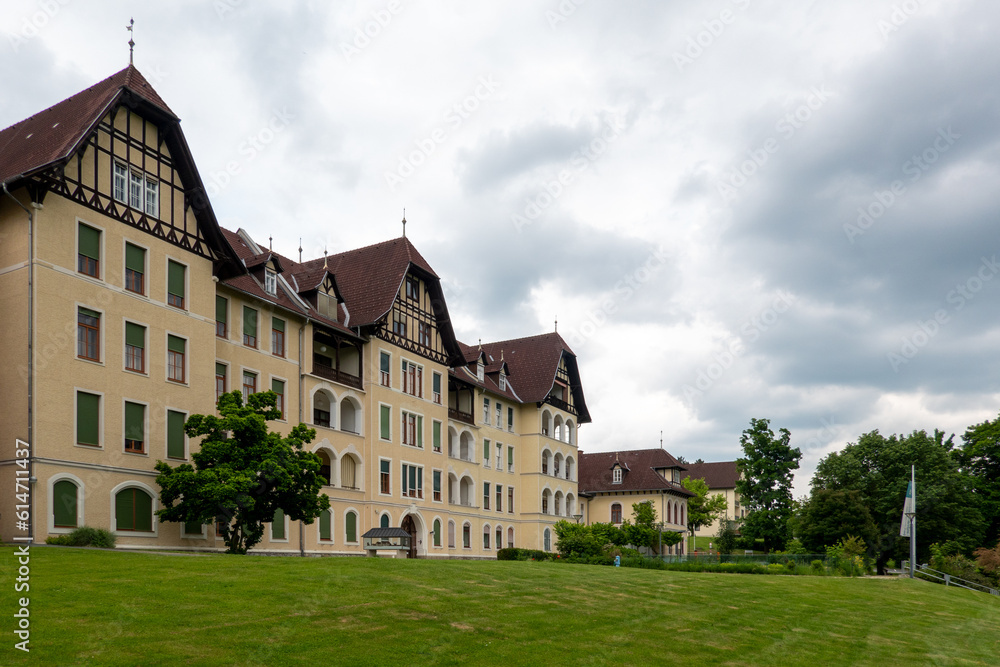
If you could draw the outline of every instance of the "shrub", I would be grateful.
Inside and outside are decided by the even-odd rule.
[[[1000,540],[993,549],[981,548],[977,549],[974,553],[976,557],[979,568],[984,572],[990,574],[997,573],[1000,568]]]
[[[88,526],[84,526],[74,530],[69,534],[57,536],[51,536],[46,539],[46,544],[52,544],[70,546],[91,546],[101,548],[114,548],[116,539],[114,535],[107,530],[94,528]]]
[[[510,547],[512,548],[503,548],[497,551],[497,560],[522,560],[518,557],[520,549]]]
[[[796,564],[794,560],[788,560],[785,564],[785,568],[790,571],[794,572],[796,569]]]
[[[823,561],[819,560],[813,560],[810,565],[813,574],[819,575],[824,573],[825,569]]]

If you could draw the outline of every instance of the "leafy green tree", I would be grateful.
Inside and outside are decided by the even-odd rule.
[[[736,529],[736,521],[726,518],[720,520],[719,529],[714,540],[714,546],[720,553],[729,554],[735,550],[740,537]]]
[[[799,536],[802,544],[809,553],[823,553],[827,546],[833,545],[850,536],[856,536],[868,544],[872,543],[878,534],[875,523],[860,491],[852,489],[814,489],[809,499],[802,507],[798,517]]]
[[[656,517],[656,512],[652,502],[646,501],[632,504],[633,514],[633,521],[627,520],[623,523],[621,529],[625,533],[628,543],[638,548],[643,547],[654,549],[658,543],[658,532],[655,527]]]
[[[285,437],[268,429],[267,421],[280,418],[274,392],[253,393],[244,406],[241,392],[233,391],[221,396],[218,403],[219,416],[194,414],[186,421],[185,430],[189,437],[205,436],[198,451],[192,454],[193,465],[185,463],[174,468],[160,460],[156,464],[162,509],[156,511],[161,520],[204,524],[220,520],[228,553],[244,554],[261,540],[265,524],[272,521],[278,509],[291,519],[310,523],[329,506],[328,496],[318,494],[324,482],[320,475],[320,459],[314,454],[303,450],[303,445],[315,437],[315,430],[299,424]]]
[[[832,453],[820,461],[812,481],[812,489],[858,490],[877,528],[874,540],[868,544],[880,572],[884,571],[885,563],[890,559],[900,560],[908,558],[908,539],[898,536],[911,464],[916,468],[917,496],[918,561],[926,562],[930,555],[930,544],[955,540],[966,554],[982,543],[984,524],[973,489],[974,479],[960,470],[954,451],[953,436],[945,440],[943,432],[936,430],[932,436],[923,431],[915,431],[908,436],[900,435],[883,436],[876,430],[859,437],[856,443],[850,443],[840,451]]]
[[[697,479],[689,477],[682,480],[682,485],[695,495],[687,500],[687,529],[692,537],[698,529],[711,523],[725,512],[727,508],[727,502],[723,494],[708,495],[709,487],[703,478]]]
[[[968,428],[962,437],[963,445],[955,451],[956,457],[963,471],[974,477],[973,487],[975,493],[980,500],[980,507],[986,522],[985,543],[991,545],[1000,539],[1000,417],[992,421],[987,421]]]
[[[751,419],[751,427],[743,431],[741,440],[744,456],[736,460],[740,475],[735,488],[748,512],[741,525],[742,536],[752,542],[761,537],[766,551],[782,550],[790,537],[788,526],[793,506],[791,490],[793,471],[797,469],[802,455],[799,449],[790,447],[790,432],[783,427],[779,432],[780,436],[776,437],[769,425],[769,419]]]

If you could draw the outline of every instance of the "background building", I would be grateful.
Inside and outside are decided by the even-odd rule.
[[[720,494],[726,498],[726,511],[720,518],[707,525],[700,528],[695,532],[695,536],[714,537],[719,531],[720,519],[733,519],[738,521],[745,517],[746,512],[741,506],[739,496],[736,490],[736,482],[739,475],[735,460],[725,462],[695,463],[685,464],[687,469],[682,475],[682,479],[689,477],[705,480],[709,488],[709,495]]]

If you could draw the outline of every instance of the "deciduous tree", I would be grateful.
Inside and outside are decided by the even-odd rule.
[[[809,499],[801,508],[798,524],[800,541],[809,553],[823,553],[827,547],[833,545],[850,536],[856,536],[868,544],[872,543],[877,535],[877,530],[869,510],[860,492],[852,489],[815,489]]]
[[[973,477],[974,491],[980,501],[980,507],[986,522],[985,543],[992,544],[1000,538],[1000,417],[992,421],[987,421],[968,428],[962,437],[963,445],[955,451],[956,457],[962,469]]]
[[[687,527],[691,536],[695,535],[696,531],[702,527],[710,524],[727,510],[727,502],[723,494],[713,494],[709,497],[709,487],[704,479],[688,477],[682,480],[682,485],[694,495],[687,500]]]
[[[800,449],[790,447],[790,432],[784,428],[780,429],[778,438],[770,428],[768,419],[754,419],[740,437],[744,455],[736,461],[740,474],[736,489],[748,514],[740,526],[743,537],[752,541],[758,538],[763,539],[765,551],[782,550],[789,537],[788,522],[792,514],[792,497],[791,490],[793,471],[798,469],[801,456]]]

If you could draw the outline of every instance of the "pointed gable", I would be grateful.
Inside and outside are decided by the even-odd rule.
[[[673,470],[683,471],[684,467],[664,449],[654,449],[591,453],[580,453],[579,462],[579,490],[581,494],[614,491],[668,491],[677,495],[692,496],[693,494],[685,489],[679,480],[674,480]],[[620,482],[615,482],[615,469],[621,470]]]

